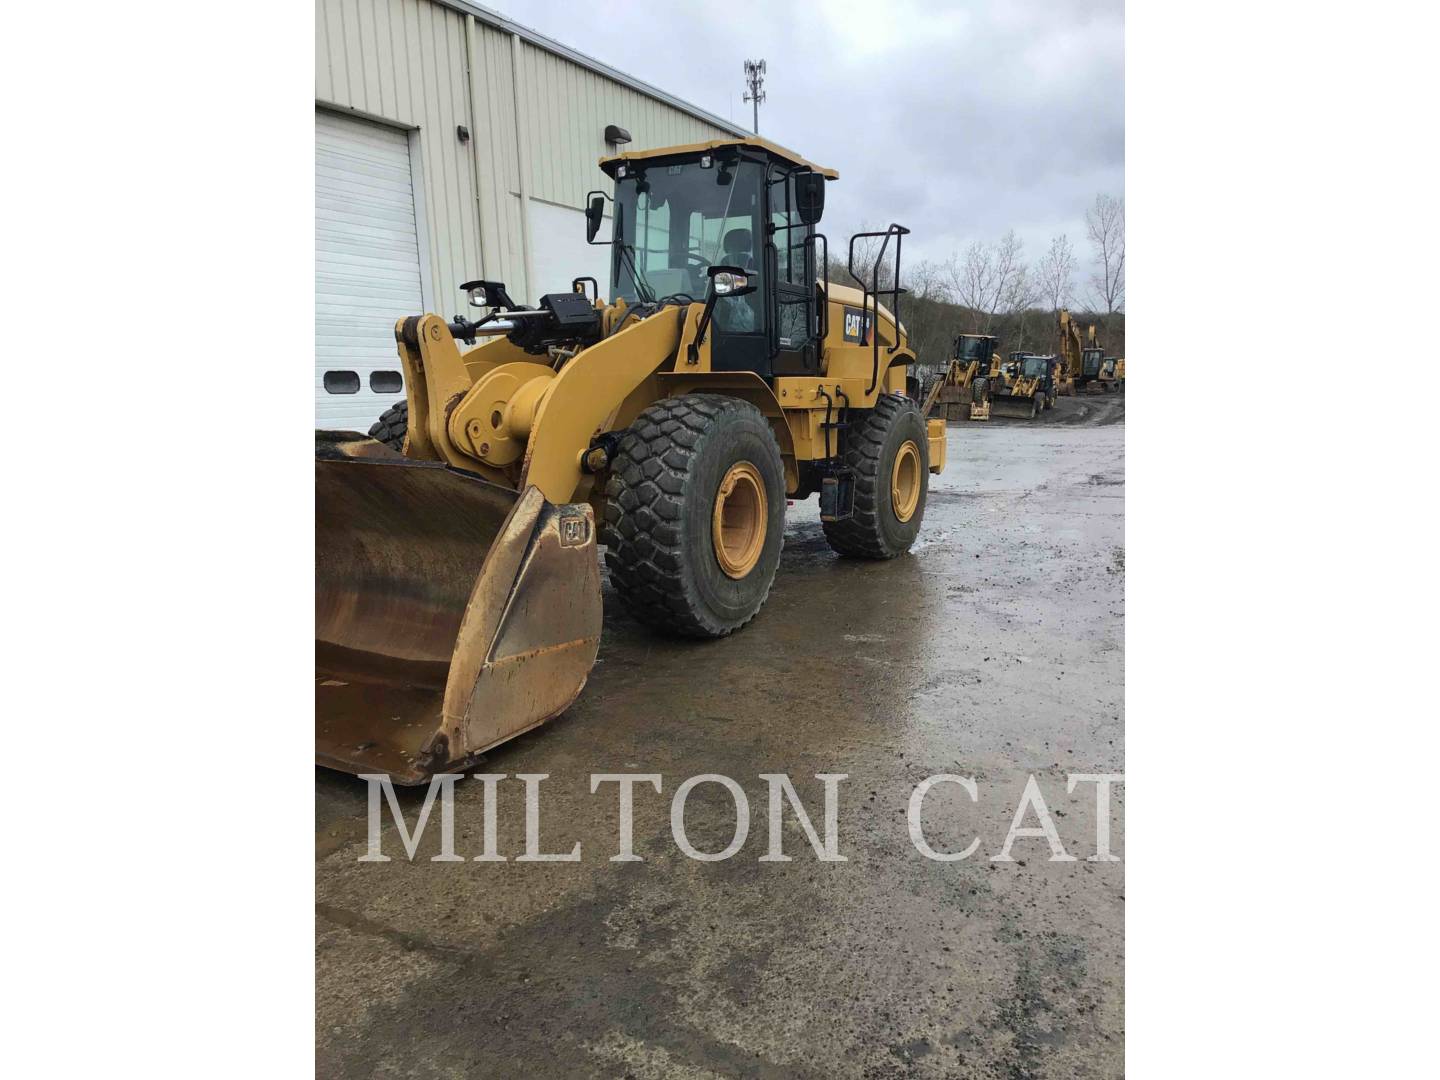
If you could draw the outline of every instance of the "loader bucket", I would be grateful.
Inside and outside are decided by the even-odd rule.
[[[595,660],[601,631],[601,596],[593,514],[588,504],[550,504],[534,486],[518,493],[440,463],[409,460],[372,441],[320,433],[316,464],[316,756],[318,764],[353,773],[388,773],[397,783],[416,784],[554,717],[575,701]]]
[[[992,415],[1002,417],[1031,418],[1035,409],[1035,399],[1031,397],[998,393],[992,393],[991,398]]]

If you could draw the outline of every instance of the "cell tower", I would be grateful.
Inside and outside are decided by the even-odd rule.
[[[744,102],[753,102],[753,122],[752,126],[754,133],[758,134],[758,110],[760,103],[765,101],[766,95],[763,89],[764,78],[766,73],[766,62],[763,58],[757,61],[745,60],[744,69],[748,91],[743,97]]]

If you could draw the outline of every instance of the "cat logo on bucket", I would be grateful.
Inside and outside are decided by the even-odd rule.
[[[868,333],[873,322],[873,315],[860,309],[846,306],[844,310],[843,339],[848,342],[863,343],[869,343]]]
[[[560,521],[560,542],[562,547],[570,547],[583,545],[589,539],[589,526],[588,519],[582,515],[562,514]]]

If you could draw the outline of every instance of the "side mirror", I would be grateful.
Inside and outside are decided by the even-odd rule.
[[[711,291],[715,297],[736,296],[746,295],[755,291],[756,285],[748,273],[739,267],[726,265],[713,265],[707,268],[707,274],[711,283]]]
[[[587,228],[587,243],[593,243],[603,223],[605,203],[605,196],[601,193],[592,192],[585,213]]]
[[[825,198],[825,177],[818,173],[810,172],[797,175],[795,182],[797,208],[801,221],[807,225],[813,225],[821,219],[823,213]]]

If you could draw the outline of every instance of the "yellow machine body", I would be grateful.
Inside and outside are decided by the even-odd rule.
[[[1119,387],[1120,379],[1115,358],[1106,358],[1096,336],[1096,327],[1091,323],[1083,335],[1078,324],[1067,310],[1061,309],[1058,318],[1060,356],[1064,363],[1064,382],[1057,384],[1057,391],[1062,394],[1111,392]]]
[[[988,421],[991,415],[991,393],[997,369],[994,351],[999,343],[993,335],[963,334],[956,337],[955,353],[941,376],[932,386],[922,407],[923,414],[927,416],[938,409],[942,418],[955,420],[965,418],[974,421]]]
[[[751,371],[717,370],[712,363],[715,331],[699,336],[706,303],[675,301],[641,313],[623,300],[590,299],[602,329],[597,341],[528,351],[500,335],[463,350],[450,322],[434,314],[400,318],[394,333],[406,390],[408,425],[402,454],[365,439],[334,437],[317,444],[317,758],[322,764],[352,772],[387,771],[400,782],[417,783],[559,714],[578,696],[598,650],[602,617],[595,520],[603,514],[603,435],[624,429],[656,401],[699,392],[750,401],[769,422],[780,450],[788,496],[804,497],[805,465],[833,457],[839,408],[873,409],[881,395],[905,393],[907,369],[915,360],[904,327],[873,291],[817,281],[817,302],[825,308],[816,374],[763,377]],[[833,179],[834,175],[762,140],[743,139],[623,155],[601,163],[710,152],[728,146],[755,147]],[[944,422],[926,426],[929,471],[938,473],[946,463]]]
[[[995,415],[1035,419],[1046,409],[1052,407],[1058,390],[1056,375],[1063,365],[1058,358],[1042,357],[1021,353],[1011,353],[1011,359],[1001,366],[1001,374],[991,394]]]

